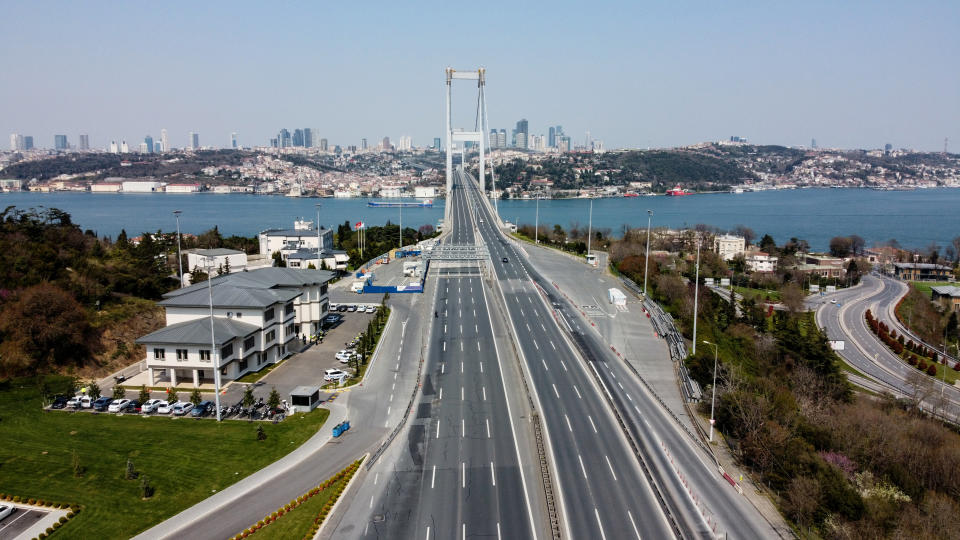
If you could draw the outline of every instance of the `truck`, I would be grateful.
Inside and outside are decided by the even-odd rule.
[[[351,286],[351,291],[356,292],[354,293],[362,294],[364,289],[365,283],[364,281],[355,281]]]
[[[615,306],[626,306],[626,297],[624,293],[617,288],[610,288],[608,291],[609,302]]]

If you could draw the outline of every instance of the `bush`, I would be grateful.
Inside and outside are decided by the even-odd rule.
[[[913,366],[917,366],[917,357],[914,355],[909,355],[908,358],[908,363]]]
[[[935,364],[930,364],[926,371],[927,374],[931,376],[936,376],[937,374],[937,365]]]
[[[62,523],[58,522],[54,522],[52,526],[52,527],[54,530],[59,529],[62,525]]]
[[[920,360],[917,365],[917,368],[922,371],[925,371],[927,368],[927,364],[925,360]]]
[[[45,532],[47,536],[51,535],[54,531],[55,530],[51,527],[48,527],[45,531]]]
[[[59,520],[60,523],[66,523],[68,520],[69,519],[65,516],[61,516],[61,517]]]

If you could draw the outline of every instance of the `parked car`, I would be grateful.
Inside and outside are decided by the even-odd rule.
[[[162,401],[157,405],[156,412],[159,414],[169,414],[172,410],[173,406],[177,403],[170,403],[167,401]]]
[[[337,311],[340,312],[345,312],[348,310],[348,306],[344,304],[342,304],[338,306]]]
[[[77,395],[66,402],[66,407],[75,409],[80,408],[91,408],[93,403],[93,399],[88,396],[84,395]]]
[[[357,311],[357,306],[352,304],[348,307],[348,311],[350,312],[354,312]]]
[[[502,260],[503,263],[508,263],[508,259],[507,257],[503,257]]]
[[[324,318],[324,322],[329,325],[335,324],[343,320],[343,316],[338,314],[329,314]],[[332,309],[331,307],[331,311],[333,311]]]
[[[127,399],[121,399],[112,402],[108,407],[108,412],[119,412],[129,404],[131,400]]]
[[[330,382],[331,381],[338,380],[343,377],[347,376],[347,373],[341,370],[337,369],[326,369],[324,375],[324,381]]]
[[[93,402],[93,406],[92,407],[94,411],[106,411],[111,403],[113,402],[113,398],[102,396]]]
[[[161,404],[167,405],[167,402],[159,399],[150,399],[145,402],[141,407],[141,412],[146,414],[156,412]]]
[[[14,512],[14,507],[10,505],[0,505],[0,521],[10,516]]]
[[[51,409],[63,409],[67,406],[68,401],[66,397],[62,395],[58,395],[54,397],[53,401],[50,405]]]
[[[181,416],[185,415],[193,409],[194,405],[192,402],[184,402],[180,401],[175,403],[171,409],[172,414],[175,416]]]
[[[345,363],[349,361],[355,353],[355,351],[350,349],[344,349],[335,354],[336,359],[343,363]]]
[[[215,406],[214,402],[210,401],[203,401],[194,406],[190,412],[192,417],[200,417],[205,416],[211,412]]]
[[[367,312],[365,313],[375,313],[377,308],[375,307],[377,306],[367,306],[365,311]]]
[[[330,312],[334,312],[338,310],[339,304],[334,303],[330,303],[328,308]]]
[[[135,414],[140,413],[141,407],[141,403],[137,400],[130,400],[125,406],[121,407],[119,412]]]

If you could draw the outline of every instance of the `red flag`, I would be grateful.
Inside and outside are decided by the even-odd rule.
[[[356,222],[355,227],[356,230],[358,230],[362,228],[363,224],[362,222]]]

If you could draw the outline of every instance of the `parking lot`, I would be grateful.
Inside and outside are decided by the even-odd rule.
[[[253,383],[230,382],[226,384],[220,398],[221,406],[229,407],[241,403],[246,388],[252,385],[255,400],[267,402],[271,390],[275,387],[283,400],[289,400],[290,391],[299,386],[324,386],[324,370],[332,368],[347,370],[347,365],[336,359],[336,354],[361,333],[365,331],[370,320],[374,317],[374,313],[345,311],[336,313],[343,317],[340,321],[327,329],[323,341],[315,344],[296,342],[296,348],[303,348],[298,352],[293,354],[258,381]],[[182,385],[178,390],[179,400],[189,400],[191,388]],[[162,391],[153,391],[150,395],[151,399],[166,400],[166,393]],[[75,409],[67,406],[63,411],[86,413],[97,412],[90,408]],[[127,390],[125,398],[133,400],[138,399],[139,391]],[[206,400],[214,400],[214,395],[204,387],[202,397]],[[326,400],[332,392],[321,393],[321,399]],[[215,418],[217,414],[213,413],[204,416],[204,418]],[[181,418],[193,418],[189,412]],[[235,415],[229,415],[230,419],[240,419]],[[105,396],[112,393],[108,390],[104,389]],[[135,412],[129,411],[121,414],[138,414]],[[102,414],[116,414],[103,410]]]
[[[11,515],[0,521],[0,539],[16,539],[22,535],[25,538],[32,538],[47,528],[52,525],[53,521],[59,520],[59,515],[53,515],[51,510],[40,509],[31,507],[19,506],[5,501],[4,505],[10,505],[15,507],[14,511]],[[42,524],[43,528],[39,530],[30,531],[30,534],[24,534],[36,525]],[[65,514],[66,512],[60,510],[59,514]]]

